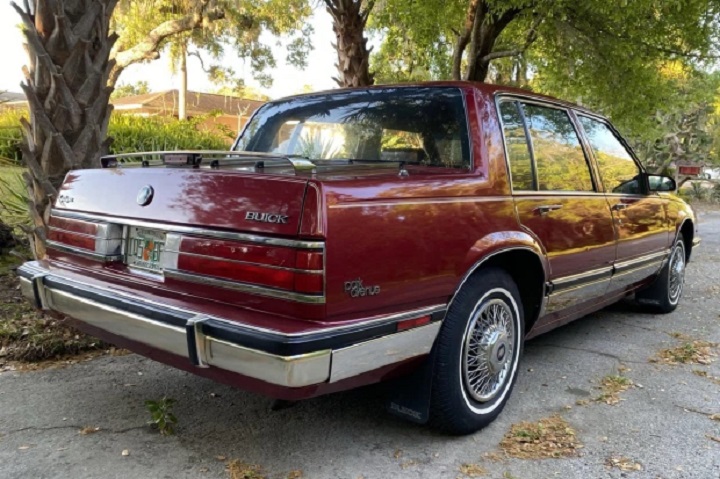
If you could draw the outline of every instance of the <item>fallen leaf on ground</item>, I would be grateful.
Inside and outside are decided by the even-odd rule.
[[[459,469],[460,473],[468,477],[479,477],[487,475],[487,470],[476,464],[462,464]]]
[[[651,358],[651,362],[661,362],[667,364],[695,364],[708,365],[714,361],[717,355],[715,351],[719,344],[700,340],[688,340],[682,345],[677,347],[662,350],[658,353],[657,357]]]
[[[303,472],[299,470],[293,470],[288,473],[287,479],[301,479],[303,476]]]
[[[513,424],[500,443],[500,447],[507,456],[524,459],[531,459],[554,458],[576,456],[579,449],[583,447],[577,438],[575,432],[562,417],[556,415],[551,417],[542,419],[536,423],[524,422]]]
[[[124,449],[121,453],[122,456],[128,456],[130,455],[130,451],[128,449]]]
[[[261,466],[253,464],[249,464],[239,460],[233,460],[228,466],[228,471],[231,479],[266,479]]]
[[[642,471],[643,469],[641,464],[637,463],[630,459],[626,457],[617,456],[608,458],[606,462],[606,466],[610,468],[617,468],[623,471],[629,472],[630,471]]]
[[[621,401],[619,394],[635,386],[634,383],[628,378],[624,376],[612,375],[608,375],[601,380],[601,384],[599,388],[603,392],[593,400],[597,402],[602,402],[609,405],[613,405],[617,404]]]
[[[79,434],[84,435],[92,434],[101,431],[100,427],[98,427],[86,426],[79,431]]]

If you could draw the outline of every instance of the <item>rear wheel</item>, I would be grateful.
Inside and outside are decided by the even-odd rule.
[[[430,414],[431,424],[452,434],[470,434],[486,426],[498,416],[506,404],[517,376],[518,365],[522,352],[524,329],[523,307],[517,287],[510,276],[501,269],[487,269],[476,273],[468,279],[456,296],[447,314],[436,344],[434,372]]]
[[[676,242],[671,251],[668,260],[661,271],[657,279],[652,285],[636,294],[636,298],[637,302],[646,307],[649,311],[662,314],[670,313],[676,309],[683,291],[686,262],[685,244],[681,237]]]

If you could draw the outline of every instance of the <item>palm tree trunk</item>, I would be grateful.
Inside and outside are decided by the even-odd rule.
[[[114,63],[109,60],[112,47],[118,37],[110,32],[110,18],[118,0],[36,0],[32,7],[26,1],[23,8],[12,2],[23,23],[29,62],[23,70],[25,79],[21,86],[27,98],[30,112],[30,121],[22,120],[24,142],[22,146],[23,159],[28,171],[24,176],[29,195],[29,211],[34,225],[28,234],[35,258],[44,258],[46,229],[51,208],[59,186],[68,169],[95,167],[100,156],[108,151],[109,141],[106,136],[111,109],[109,98],[112,90],[106,83]]]
[[[355,87],[368,86],[374,84],[374,79],[369,70],[369,59],[372,48],[367,49],[367,40],[364,36],[365,27],[370,13],[374,5],[374,0],[325,0],[326,9],[333,19],[333,27],[336,37],[336,43],[333,45],[337,51],[338,61],[337,65],[338,75],[334,80],[342,87]]]

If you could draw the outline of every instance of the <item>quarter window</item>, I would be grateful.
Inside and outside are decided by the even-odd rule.
[[[500,111],[502,118],[503,130],[508,160],[510,167],[512,185],[514,191],[527,191],[534,190],[533,182],[532,163],[522,118],[518,109],[517,103],[505,101],[500,104]]]
[[[643,192],[639,180],[641,171],[630,154],[611,129],[603,122],[579,115],[579,120],[594,153],[605,192],[612,193],[639,194]]]
[[[577,134],[566,110],[540,106],[532,104],[523,104],[524,112],[532,143],[537,172],[538,190],[543,191],[594,191],[591,173]]]

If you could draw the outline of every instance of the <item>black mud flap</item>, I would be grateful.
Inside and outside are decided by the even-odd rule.
[[[434,351],[425,359],[420,367],[412,373],[393,382],[393,386],[388,393],[387,411],[390,413],[415,423],[424,424],[428,422],[429,416],[435,356]]]

